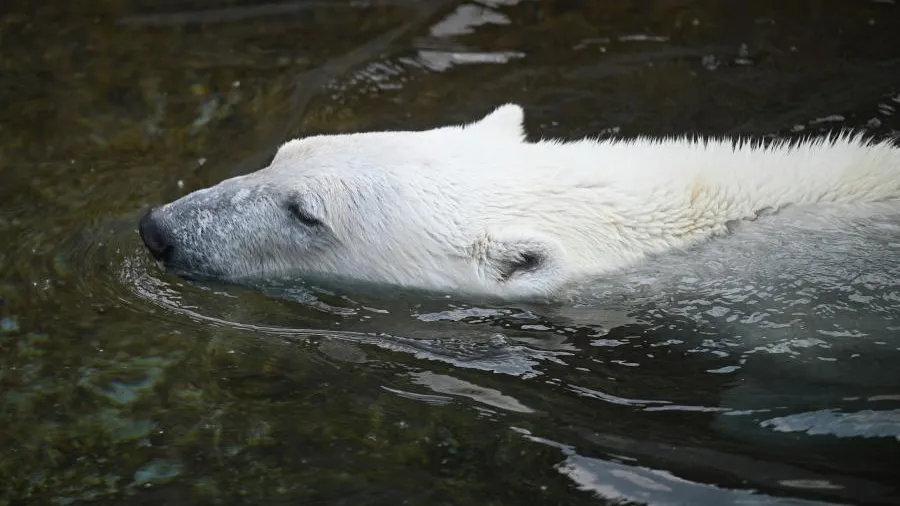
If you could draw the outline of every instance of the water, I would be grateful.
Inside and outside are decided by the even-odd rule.
[[[185,281],[160,270],[142,249],[135,225],[142,209],[264,164],[280,141],[294,135],[355,129],[416,128],[470,120],[505,100],[523,103],[531,136],[633,135],[696,132],[775,136],[860,127],[877,136],[895,136],[900,128],[900,17],[894,2],[541,1],[183,2],[104,1],[85,7],[55,0],[38,4],[9,0],[0,22],[0,411],[0,504],[603,504],[618,501],[655,504],[900,504],[900,338],[900,235],[895,214],[771,217],[711,248],[670,257],[592,284],[568,302],[548,305],[465,300],[369,287],[283,286],[238,287]]]

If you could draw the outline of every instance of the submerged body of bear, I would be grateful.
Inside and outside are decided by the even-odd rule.
[[[648,256],[686,247],[728,230],[729,224],[788,206],[882,202],[900,198],[900,149],[890,143],[869,143],[858,137],[840,136],[764,146],[730,140],[648,139],[525,142],[522,108],[506,104],[476,123],[417,132],[378,132],[310,137],[283,144],[268,167],[193,193],[148,213],[140,223],[141,236],[153,254],[177,271],[232,280],[298,276],[340,278],[447,292],[483,294],[514,298],[554,295],[567,285],[632,265]]]

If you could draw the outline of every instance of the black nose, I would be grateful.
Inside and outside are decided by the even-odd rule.
[[[158,260],[167,261],[171,256],[174,250],[171,239],[154,216],[153,209],[151,209],[140,219],[139,226],[139,232],[144,243],[154,258]]]

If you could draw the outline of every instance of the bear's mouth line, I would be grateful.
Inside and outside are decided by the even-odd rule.
[[[171,253],[174,248],[172,245],[168,245],[159,251],[148,248],[149,253],[158,264],[162,265],[166,263],[164,259]]]
[[[193,282],[216,281],[224,279],[222,273],[213,272],[208,269],[198,269],[187,266],[182,263],[169,260],[154,258],[154,263],[166,273],[177,276],[187,281]]]

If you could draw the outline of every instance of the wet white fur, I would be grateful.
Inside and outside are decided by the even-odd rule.
[[[869,143],[858,136],[836,136],[764,147],[736,140],[648,139],[525,142],[522,108],[508,103],[476,123],[417,132],[380,132],[319,136],[290,141],[281,147],[269,168],[239,179],[242,186],[276,185],[304,195],[331,231],[332,237],[315,255],[294,258],[282,255],[268,265],[271,271],[311,273],[449,292],[466,292],[517,298],[554,295],[570,283],[603,274],[635,263],[653,254],[685,247],[727,231],[731,221],[755,218],[761,211],[795,205],[883,201],[900,197],[900,150],[888,143]],[[525,255],[540,260],[516,271],[512,266]],[[263,255],[261,251],[245,251],[246,255]]]

